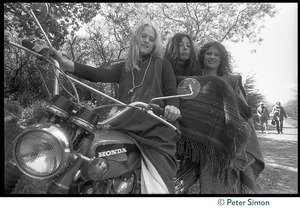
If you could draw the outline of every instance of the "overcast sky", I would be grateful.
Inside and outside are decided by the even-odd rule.
[[[262,29],[261,34],[264,40],[260,46],[243,43],[232,44],[226,43],[227,47],[235,59],[237,66],[234,71],[242,73],[244,80],[248,73],[256,73],[256,86],[264,96],[265,95],[267,101],[274,103],[279,100],[283,104],[289,100],[297,98],[298,92],[298,74],[297,70],[298,64],[298,41],[297,34],[298,30],[297,13],[297,3],[276,3],[276,7],[279,11],[274,18],[267,18],[264,29]],[[251,53],[251,49],[256,49],[256,53]]]

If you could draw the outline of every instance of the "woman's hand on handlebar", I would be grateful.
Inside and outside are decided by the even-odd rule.
[[[50,56],[51,56],[59,62],[63,59],[63,56],[60,54],[62,53],[60,53],[52,47],[47,46],[45,45],[41,45],[35,44],[32,48],[35,52],[39,53],[43,50],[45,49],[50,50]]]
[[[169,121],[174,121],[180,117],[181,115],[180,110],[176,107],[172,105],[168,105],[163,109],[165,109],[164,112],[163,118]]]
[[[48,46],[35,44],[32,49],[38,53],[45,49],[45,48],[50,50],[50,56],[51,56],[56,60],[57,60],[62,69],[67,71],[70,72],[74,72],[74,63],[70,60],[67,59],[63,57],[63,55],[54,48]]]

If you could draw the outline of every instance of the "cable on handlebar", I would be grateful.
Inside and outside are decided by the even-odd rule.
[[[48,94],[51,100],[52,98],[51,94],[48,88],[44,78],[42,74],[40,69],[42,69],[42,68],[38,62],[36,61],[37,68],[39,72],[41,77],[46,89]]]
[[[67,79],[70,83],[76,95],[76,97],[73,95],[65,88],[60,79],[59,76],[58,76],[54,73],[56,78],[58,79],[58,81],[61,85],[64,90],[76,100],[79,107],[81,107],[79,96],[75,86],[73,83],[68,77],[65,72],[51,62],[49,63],[55,68],[59,70],[59,72],[63,74]],[[54,71],[54,69],[52,70]]]
[[[141,108],[142,107],[137,107],[129,104],[129,105],[115,104],[110,104],[108,105],[103,105],[93,108],[90,109],[92,110],[96,110],[101,108],[110,107],[116,106],[125,107],[130,107],[135,108],[140,110]]]
[[[76,97],[69,92],[64,86],[61,81],[59,77],[54,73],[55,76],[61,85],[64,90],[72,97],[76,100],[79,107],[83,106],[80,103],[79,96],[77,91],[76,88],[73,83],[68,77],[64,71],[55,65],[53,61],[47,57],[46,57],[26,48],[22,46],[21,45],[22,50],[24,48],[31,53],[35,55],[38,55],[39,58],[44,58],[44,60],[48,62],[50,64],[55,68],[59,70],[59,72],[63,74],[67,79],[70,83],[75,93]],[[14,44],[15,46],[20,47],[20,46]],[[54,69],[53,70],[54,72]]]
[[[40,66],[42,65],[37,61],[35,62],[37,66],[41,77],[48,93],[49,97],[52,98],[51,94],[43,76],[40,69],[44,69]],[[62,88],[73,98],[74,98],[75,101],[78,101],[78,99],[76,99],[76,97],[65,88],[63,84],[59,78],[56,74],[54,74],[58,81],[61,85]],[[49,64],[49,61],[46,60],[47,63],[45,64]],[[45,61],[45,59],[42,60]],[[42,56],[41,58],[43,58]]]
[[[79,98],[77,98],[70,92],[66,89],[61,81],[57,75],[55,73],[55,77],[59,80],[58,81],[61,85],[62,88],[76,101],[77,101],[79,107],[83,106],[81,105],[80,102]],[[69,82],[71,82],[70,80]],[[77,93],[77,90],[76,91]]]

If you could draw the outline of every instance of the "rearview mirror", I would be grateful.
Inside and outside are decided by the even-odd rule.
[[[178,95],[184,95],[180,97],[183,99],[192,99],[198,95],[200,91],[201,87],[199,81],[193,78],[187,78],[183,80],[179,83],[177,90]]]
[[[35,15],[37,19],[40,22],[38,23],[42,23],[46,20],[48,13],[48,7],[47,3],[32,3],[31,5],[31,9]]]

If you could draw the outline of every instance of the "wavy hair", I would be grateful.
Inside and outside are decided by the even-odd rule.
[[[231,56],[231,54],[226,50],[225,46],[221,44],[222,43],[215,41],[211,41],[213,42],[209,42],[203,45],[200,50],[197,57],[198,59],[199,64],[204,74],[204,58],[205,54],[209,49],[210,47],[214,47],[219,51],[220,55],[220,64],[218,68],[217,73],[218,76],[222,76],[227,73],[232,73]]]
[[[160,34],[158,28],[149,22],[143,22],[134,29],[131,36],[128,54],[126,61],[126,70],[127,72],[132,68],[139,70],[138,64],[140,56],[139,52],[138,41],[141,36],[142,31],[147,27],[151,27],[154,31],[155,32],[155,36],[154,47],[150,55],[156,58],[161,56],[162,46],[162,44]]]
[[[198,69],[196,68],[197,64],[195,48],[193,42],[191,38],[188,34],[178,33],[176,33],[169,41],[166,46],[165,55],[164,53],[164,58],[170,61],[174,70],[175,75],[193,75],[197,73],[195,71]],[[188,38],[191,47],[190,52],[190,58],[186,61],[185,65],[185,69],[181,69],[183,68],[179,65],[180,53],[180,44],[182,40],[184,37]]]

